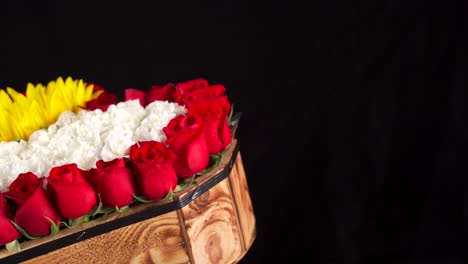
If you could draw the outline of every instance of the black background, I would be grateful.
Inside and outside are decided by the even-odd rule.
[[[195,1],[109,2],[21,1],[1,4],[0,33],[0,87],[10,86],[20,90],[28,83],[45,83],[60,76],[70,76],[99,84],[122,97],[124,88],[148,89],[152,84],[184,81],[199,77],[225,85],[236,110],[243,113],[237,136],[240,143],[257,221],[257,239],[241,263],[426,263],[466,263],[467,228],[466,186],[467,168],[467,79],[468,73],[466,4],[461,1],[341,1],[314,1],[306,4],[292,1]]]

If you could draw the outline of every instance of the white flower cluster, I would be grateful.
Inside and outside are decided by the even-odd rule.
[[[65,112],[61,114],[57,122],[51,125],[46,129],[39,130],[32,133],[28,141],[0,142],[0,192],[8,191],[8,186],[15,180],[20,173],[32,172],[38,176],[47,176],[52,167],[75,162],[82,170],[88,170],[95,167],[96,161],[100,160],[109,161],[115,158],[128,157],[130,146],[139,141],[155,140],[164,143],[166,139],[163,128],[175,117],[186,113],[187,109],[183,106],[165,101],[156,101],[143,108],[137,99],[112,105],[104,112],[100,110],[91,111],[83,110],[76,114],[72,112]]]

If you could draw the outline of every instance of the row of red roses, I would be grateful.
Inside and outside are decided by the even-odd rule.
[[[80,219],[89,215],[100,204],[110,208],[122,208],[131,205],[135,200],[136,195],[141,195],[148,200],[162,199],[176,188],[179,179],[192,177],[209,167],[209,155],[217,154],[227,148],[232,139],[232,132],[229,126],[228,117],[231,111],[231,105],[226,96],[224,85],[209,85],[205,79],[196,79],[191,81],[161,86],[152,86],[148,92],[135,89],[126,89],[125,100],[138,99],[143,107],[156,100],[165,100],[187,106],[188,114],[176,116],[163,130],[167,137],[165,144],[154,141],[139,142],[130,147],[129,158],[121,158],[106,162],[101,160],[96,163],[96,168],[86,171],[79,169],[76,164],[67,164],[52,168],[48,176],[39,178],[31,172],[20,174],[5,193],[0,193],[0,246],[16,240],[20,235],[20,231],[29,238],[50,235],[51,228],[66,224],[63,219]],[[105,111],[109,105],[117,102],[117,97],[96,85],[94,89],[102,89],[103,93],[96,99],[88,103],[87,110],[101,109]]]

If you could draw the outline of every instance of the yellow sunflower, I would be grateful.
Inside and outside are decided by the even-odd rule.
[[[102,91],[93,92],[93,85],[85,83],[82,79],[74,80],[69,76],[65,80],[59,76],[55,81],[51,81],[45,86],[39,83],[35,85],[28,83],[24,94],[18,92],[12,88],[8,87],[4,90],[0,90],[0,141],[27,140],[31,134],[38,129],[45,128],[57,121],[58,116],[65,111],[69,111],[78,112],[85,107],[87,102],[98,97]]]

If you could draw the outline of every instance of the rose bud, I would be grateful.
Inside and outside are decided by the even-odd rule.
[[[204,130],[206,142],[208,147],[209,154],[216,154],[226,149],[232,140],[232,134],[227,119],[230,112],[230,104],[226,96],[222,96],[214,99],[190,103],[188,110],[187,116],[195,118],[198,123],[202,124]]]
[[[175,91],[173,97],[174,101],[180,105],[185,105],[184,99],[187,94],[201,88],[208,87],[208,81],[202,78],[197,78],[199,79],[196,79],[184,82],[177,83],[175,87]]]
[[[51,221],[58,225],[61,219],[61,217],[49,201],[42,186],[43,179],[39,179],[35,174],[30,172],[20,174],[16,180],[12,182],[9,187],[9,191],[5,193],[5,197],[12,200],[16,208],[16,214],[13,221],[31,236],[45,236],[50,234],[51,225],[52,225]]]
[[[219,84],[215,84],[201,89],[197,89],[191,92],[185,94],[183,98],[183,103],[189,107],[191,103],[199,102],[201,101],[214,99],[225,95],[226,90],[224,86]]]
[[[168,125],[163,130],[167,137],[166,144],[168,144],[171,151],[176,155],[176,159],[173,165],[177,174],[180,178],[191,177],[207,168],[209,164],[209,155],[203,128],[197,123],[195,123],[195,119],[190,118],[180,115],[170,121]]]
[[[167,101],[172,102],[173,100],[173,95],[175,91],[175,87],[174,85],[170,83],[162,86],[153,85],[150,90],[146,93],[145,97],[145,101],[146,105],[147,105],[155,101]]]
[[[11,183],[9,187],[9,191],[5,193],[5,197],[12,201],[16,209],[21,208],[31,195],[37,188],[41,181],[35,174],[30,172],[28,173],[24,173],[19,175],[16,180]]]
[[[13,207],[5,201],[5,199],[2,194],[1,192],[0,194],[0,231],[1,229],[0,236],[0,246],[2,246],[11,242],[17,239],[20,235],[20,234],[17,229],[16,229],[9,220],[13,219],[14,214]]]
[[[152,200],[157,199],[161,199],[167,196],[167,194],[175,189],[178,183],[175,171],[172,165],[176,157],[166,146],[159,142],[153,141],[143,141],[135,144],[130,147],[130,158],[135,170],[134,174],[138,192],[148,199]]]
[[[130,204],[133,200],[133,196],[135,193],[135,189],[132,181],[131,170],[127,167],[123,158],[119,158],[108,162],[101,160],[97,161],[96,164],[97,168],[91,170],[87,177],[89,181],[99,194],[104,205],[108,207],[124,207]]]
[[[97,196],[95,191],[92,186],[88,183],[75,163],[71,164],[68,164],[52,168],[47,179],[47,193],[57,207],[59,211],[65,218],[72,219],[78,218],[83,216],[90,212],[97,203]]]
[[[137,89],[129,88],[125,90],[125,101],[138,99],[143,107],[145,107],[149,104],[155,101],[166,101],[173,102],[173,95],[175,91],[175,86],[169,83],[162,86],[157,85],[153,85],[147,92]]]
[[[108,91],[103,91],[97,98],[87,102],[86,104],[86,108],[85,109],[92,111],[98,109],[103,110],[101,111],[106,111],[109,106],[118,102],[118,99],[116,95],[112,93],[106,92]]]
[[[191,91],[205,87],[209,86],[208,85],[208,81],[205,79],[201,78],[197,78],[195,79],[183,82],[180,82],[176,84],[176,87],[181,89],[184,91]]]
[[[141,106],[146,106],[146,103],[145,98],[146,94],[145,92],[138,89],[129,88],[125,90],[125,101],[134,100],[139,100]]]

